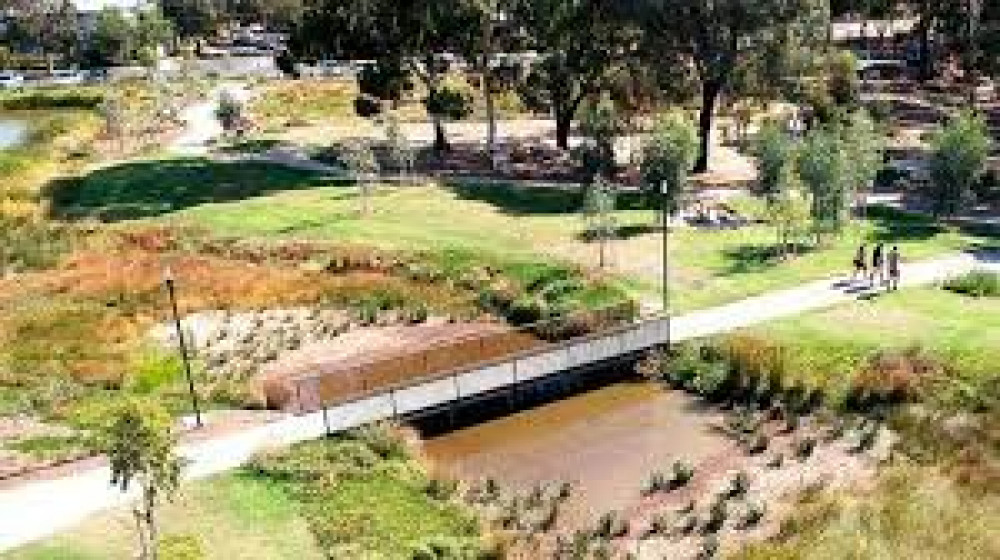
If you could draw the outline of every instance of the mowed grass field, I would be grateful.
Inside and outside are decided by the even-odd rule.
[[[215,235],[246,238],[331,240],[390,248],[438,251],[455,248],[500,258],[570,261],[596,269],[600,244],[583,240],[586,223],[579,211],[584,197],[579,188],[521,187],[497,184],[427,184],[412,186],[377,186],[371,196],[371,213],[363,216],[360,188],[341,179],[265,163],[220,163],[202,159],[179,159],[128,164],[62,183],[52,190],[55,211],[77,218],[95,217],[113,221],[142,221],[202,228]],[[927,218],[878,209],[850,225],[842,235],[793,259],[783,261],[773,258],[774,229],[762,223],[731,230],[677,228],[670,236],[670,274],[676,310],[682,311],[724,303],[846,271],[859,242],[898,244],[905,260],[919,260],[972,247],[992,245],[997,241],[941,227]],[[609,271],[628,277],[655,302],[661,275],[661,237],[656,226],[656,214],[638,194],[620,196],[615,217],[619,237],[608,242]]]
[[[807,366],[795,374],[825,376],[824,384],[830,386],[838,383],[829,377],[852,375],[853,366],[879,350],[905,350],[918,347],[948,365],[952,376],[930,397],[943,403],[978,402],[992,393],[990,387],[1000,380],[1000,298],[970,297],[930,286],[903,290],[781,320],[748,330],[794,351]]]
[[[316,545],[305,520],[299,513],[298,506],[277,483],[236,472],[185,485],[175,501],[162,507],[161,534],[196,536],[208,560],[268,560],[276,558],[293,558],[305,560],[319,560],[324,558]],[[124,507],[92,517],[79,526],[36,544],[30,545],[0,556],[6,560],[112,560],[133,558],[137,549],[132,514]]]

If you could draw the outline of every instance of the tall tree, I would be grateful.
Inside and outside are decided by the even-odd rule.
[[[53,70],[57,58],[69,59],[77,56],[79,43],[77,23],[77,11],[74,3],[69,0],[12,0],[7,8],[18,15],[11,23],[5,39],[23,50],[39,52],[45,57],[49,72]]]
[[[687,185],[689,172],[697,154],[698,141],[697,132],[687,115],[677,110],[663,115],[659,118],[651,135],[645,139],[642,149],[641,180],[644,189],[652,195],[665,197],[666,211],[674,214],[679,208]]]
[[[931,140],[932,154],[930,161],[932,196],[936,215],[951,215],[961,210],[974,196],[974,188],[984,172],[990,148],[990,138],[986,124],[981,117],[964,110],[940,130],[935,133]]]
[[[140,496],[133,511],[139,537],[139,559],[144,560],[155,560],[157,556],[158,532],[157,509],[163,498],[170,498],[178,487],[183,461],[175,452],[176,438],[171,429],[172,419],[160,406],[134,399],[128,399],[112,408],[97,433],[92,444],[96,452],[106,455],[110,465],[111,483],[126,492],[135,484],[140,487]]]
[[[538,53],[541,59],[532,65],[523,90],[525,99],[532,107],[550,109],[556,121],[556,144],[563,149],[567,149],[572,122],[583,100],[588,96],[598,93],[609,74],[636,46],[636,35],[620,16],[620,9],[610,0],[515,0],[511,7],[511,15],[527,36],[527,48]]]
[[[616,197],[615,188],[599,174],[586,191],[583,206],[581,211],[586,224],[586,230],[585,235],[588,240],[596,240],[599,244],[599,266],[602,270],[607,264],[607,242],[614,236],[616,228],[615,214],[616,204]]]
[[[475,10],[464,0],[320,0],[303,16],[303,23],[295,28],[290,46],[299,56],[333,55],[339,58],[375,58],[379,69],[390,76],[405,72],[423,83],[429,101],[441,93],[449,68],[444,56],[469,51],[479,32]],[[442,115],[431,113],[435,134],[435,149],[447,149]],[[404,80],[382,80],[383,84],[402,87]],[[380,92],[383,96],[393,92]]]
[[[798,150],[796,164],[797,173],[809,194],[811,199],[811,215],[817,240],[822,240],[824,234],[840,232],[846,222],[849,197],[845,178],[848,174],[848,165],[838,132],[826,126],[811,129],[803,140]]]
[[[225,17],[224,0],[160,0],[160,6],[165,17],[172,22],[179,36],[184,39],[205,37],[212,34]]]
[[[633,16],[646,30],[644,38],[656,46],[643,51],[657,54],[653,64],[691,64],[697,75],[701,91],[701,104],[699,120],[699,152],[694,171],[699,172],[707,170],[714,114],[721,94],[729,87],[740,66],[749,62],[759,53],[782,38],[781,30],[801,18],[814,17],[817,11],[826,16],[826,4],[810,0],[634,0],[628,3]]]

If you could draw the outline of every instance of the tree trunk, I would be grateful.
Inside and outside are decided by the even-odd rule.
[[[558,148],[565,150],[569,150],[569,137],[572,126],[572,119],[573,115],[572,111],[557,108],[555,112],[556,126],[556,143]]]
[[[492,80],[488,60],[484,68],[482,81],[487,125],[486,147],[491,169],[494,167],[495,155],[496,129],[495,106],[492,91]]]
[[[133,514],[136,524],[136,530],[139,543],[138,558],[141,560],[147,560],[149,557],[149,546],[146,527],[144,520],[144,513],[141,508],[137,504],[133,510]]]
[[[486,145],[491,170],[495,167],[496,122],[495,113],[495,107],[492,90],[492,73],[491,62],[493,54],[492,48],[493,44],[493,24],[492,20],[493,14],[491,10],[484,20],[483,37],[482,87],[485,104],[487,130]]]
[[[434,142],[434,152],[441,153],[449,150],[449,146],[445,132],[444,124],[440,116],[432,116],[435,137]]]
[[[145,519],[147,526],[147,541],[149,548],[147,558],[150,560],[157,560],[158,554],[158,531],[155,507],[155,490],[152,488],[147,488],[145,492]]]
[[[694,167],[693,172],[698,173],[704,172],[708,170],[709,155],[711,140],[711,136],[715,106],[719,95],[721,91],[721,84],[717,81],[708,81],[703,84],[702,91],[702,102],[699,119],[699,154]]]
[[[930,39],[930,22],[922,17],[919,22],[918,27],[920,56],[919,77],[920,81],[924,82],[928,80],[932,77],[932,70],[933,66],[931,58]]]

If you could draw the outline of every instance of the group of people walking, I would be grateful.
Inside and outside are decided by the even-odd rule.
[[[862,244],[858,249],[854,261],[854,270],[852,280],[867,279],[870,286],[875,286],[875,280],[877,276],[880,285],[886,286],[888,290],[898,290],[900,278],[900,254],[897,246],[893,246],[886,255],[884,244],[879,243],[872,249],[870,262],[867,256],[868,251],[866,245]]]

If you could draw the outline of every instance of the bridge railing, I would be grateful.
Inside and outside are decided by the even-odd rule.
[[[634,305],[627,304],[542,322],[511,330],[473,334],[435,344],[415,352],[365,360],[348,369],[337,363],[325,369],[321,366],[309,375],[267,379],[264,390],[269,406],[303,413],[358,399],[365,396],[444,378],[459,372],[481,369],[492,364],[510,361],[520,356],[534,355],[565,344],[611,332],[632,324],[635,313]]]

